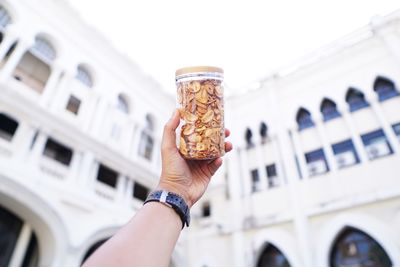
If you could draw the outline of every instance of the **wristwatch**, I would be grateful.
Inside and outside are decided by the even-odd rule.
[[[144,204],[151,202],[159,202],[164,204],[172,208],[179,216],[182,222],[182,229],[183,229],[185,225],[189,228],[190,218],[190,211],[188,206],[182,197],[175,193],[169,192],[165,190],[159,190],[153,192],[149,194]]]

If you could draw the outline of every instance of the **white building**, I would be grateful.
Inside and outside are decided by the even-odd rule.
[[[0,215],[0,267],[39,266],[66,267],[79,266],[84,258],[100,243],[109,237],[135,213],[151,188],[155,188],[160,172],[160,139],[164,122],[168,119],[175,105],[172,97],[164,94],[159,85],[123,55],[118,53],[100,34],[83,23],[76,13],[62,1],[41,0],[40,5],[30,0],[0,1]],[[174,261],[181,261],[177,251],[174,255]]]
[[[181,240],[173,256],[173,265],[179,267],[400,267],[400,100],[399,93],[400,75],[400,11],[386,17],[373,19],[369,25],[261,81],[260,89],[228,98],[226,102],[226,124],[231,130],[235,150],[225,157],[225,164],[201,202],[192,209],[194,221]],[[162,127],[175,105],[173,97],[164,94],[156,82],[118,52],[97,32],[83,23],[75,12],[61,0],[42,0],[40,6],[30,0],[0,1],[0,267],[64,267],[79,266],[85,257],[129,219],[140,206],[148,191],[156,185],[160,169],[159,147]]]
[[[400,28],[400,11],[384,17],[374,18],[369,25],[339,40],[296,63],[260,81],[260,89],[228,98],[226,102],[226,124],[231,130],[235,149],[225,160],[225,172],[218,177],[203,200],[192,212],[198,219],[190,232],[188,247],[190,267],[217,267],[221,266],[254,267],[400,267]]]

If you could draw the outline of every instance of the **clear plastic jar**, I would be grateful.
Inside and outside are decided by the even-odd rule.
[[[183,122],[180,134],[179,150],[183,157],[187,159],[202,160],[208,160],[220,157],[225,154],[225,148],[224,141],[225,137],[224,120],[223,77],[223,70],[216,67],[200,66],[198,67],[189,67],[180,69],[176,71],[177,100],[180,112],[181,119]]]

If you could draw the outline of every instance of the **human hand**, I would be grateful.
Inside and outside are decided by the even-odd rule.
[[[212,177],[222,164],[222,158],[218,158],[210,161],[198,160],[187,160],[182,157],[176,145],[176,130],[180,122],[180,118],[178,110],[175,111],[173,115],[164,128],[161,151],[162,153],[162,171],[158,189],[166,190],[178,194],[184,198],[188,206],[191,207],[199,200],[204,193]],[[232,150],[232,144],[229,142],[225,142],[225,151],[228,152]],[[228,137],[230,134],[229,130],[225,130],[225,137]]]

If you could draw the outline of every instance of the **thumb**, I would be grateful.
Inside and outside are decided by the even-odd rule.
[[[176,130],[179,125],[180,120],[179,113],[177,109],[176,108],[172,116],[169,121],[165,124],[164,129],[162,140],[162,149],[165,150],[176,149]]]

